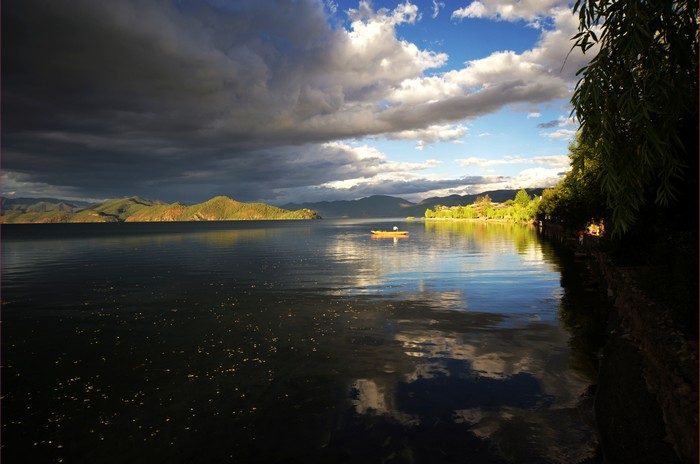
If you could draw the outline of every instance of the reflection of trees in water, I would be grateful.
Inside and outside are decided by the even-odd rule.
[[[463,245],[467,243],[478,248],[498,246],[512,246],[519,253],[525,253],[539,242],[533,225],[529,225],[477,220],[457,220],[435,221],[425,220],[425,231],[437,235],[442,240],[446,239],[455,245]]]
[[[564,291],[559,308],[559,320],[570,334],[571,360],[572,367],[586,376],[593,383],[597,383],[598,353],[605,341],[605,330],[610,304],[600,285],[600,279],[591,269],[586,257],[578,257],[565,245],[566,241],[556,237],[548,238],[540,237],[542,254],[545,261],[552,264],[561,276],[561,286]]]
[[[565,291],[561,301],[559,319],[564,326],[571,334],[571,339],[569,343],[572,349],[572,367],[585,373],[593,383],[597,383],[598,353],[605,341],[605,329],[610,305],[597,280],[586,267],[585,263],[574,261],[571,256],[560,256],[563,263],[561,272],[562,278],[562,286]]]
[[[571,335],[570,346],[572,350],[571,366],[588,377],[592,383],[597,383],[598,353],[605,341],[605,329],[610,305],[605,294],[605,289],[601,288],[600,276],[596,276],[590,267],[587,257],[578,256],[562,243],[553,239],[542,239],[542,247],[543,255],[548,262],[556,263],[557,269],[561,276],[561,285],[564,291],[559,309],[559,320]]]

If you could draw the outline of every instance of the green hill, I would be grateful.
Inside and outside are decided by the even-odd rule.
[[[116,199],[107,201],[78,212],[78,214],[87,213],[91,214],[96,213],[99,215],[115,217],[119,222],[124,221],[129,217],[143,209],[155,206],[161,206],[165,203],[158,201],[146,200],[137,196],[128,198]]]
[[[9,211],[0,216],[0,223],[53,223],[76,222],[71,220],[75,217],[75,213],[55,211],[45,212],[33,212]]]
[[[127,222],[183,221],[247,220],[292,219],[313,219],[319,217],[312,211],[307,210],[291,211],[261,203],[244,203],[236,201],[224,196],[218,196],[203,203],[187,206],[180,203],[169,205],[161,205],[142,209],[126,219]]]
[[[33,211],[34,205],[27,206],[28,211],[8,211],[1,218],[1,223],[26,223],[133,222],[190,221],[248,220],[291,219],[316,219],[320,217],[313,211],[306,209],[291,211],[261,203],[242,203],[223,196],[219,196],[200,204],[189,206],[179,203],[167,204],[160,201],[147,200],[139,197],[126,198],[110,200],[75,212],[63,211],[40,211],[44,208],[40,204]]]
[[[186,205],[179,203],[174,203],[172,204],[156,205],[146,208],[140,210],[125,219],[126,222],[170,222],[183,220],[182,218],[184,211],[188,208]]]

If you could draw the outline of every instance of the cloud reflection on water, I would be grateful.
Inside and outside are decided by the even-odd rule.
[[[374,296],[380,304],[388,304],[387,293],[400,295],[400,299],[391,303],[390,327],[386,336],[391,338],[395,352],[391,369],[355,380],[350,386],[350,400],[356,414],[369,417],[381,416],[410,428],[445,422],[466,426],[465,431],[491,443],[503,459],[521,462],[536,455],[548,462],[569,462],[594,455],[596,439],[593,429],[579,426],[579,419],[593,420],[590,405],[580,400],[591,380],[568,367],[572,354],[568,346],[569,334],[559,324],[557,318],[563,294],[557,270],[534,234],[513,232],[518,228],[449,223],[443,229],[441,224],[427,224],[423,243],[430,243],[428,234],[447,235],[453,255],[446,255],[428,247],[416,253],[396,255],[385,248],[364,250],[364,258],[372,263],[375,282],[364,292],[349,287],[349,293]],[[419,270],[422,277],[416,284],[410,281],[410,274]],[[509,274],[511,263],[519,265],[517,274]],[[484,278],[483,273],[497,275],[492,279]],[[361,289],[364,284],[361,279],[355,282]]]
[[[141,422],[119,424],[138,436],[137,425],[160,426],[165,412],[222,439],[236,429],[242,450],[252,449],[244,438],[278,439],[262,431],[284,429],[282,417],[301,425],[289,432],[284,451],[305,452],[311,442],[330,453],[327,463],[357,449],[358,440],[375,447],[367,457],[418,456],[449,448],[457,456],[469,455],[475,462],[530,461],[533,455],[547,462],[575,462],[575,457],[589,456],[595,428],[585,424],[592,413],[579,399],[590,381],[571,367],[570,335],[560,324],[564,291],[559,281],[558,258],[527,228],[481,224],[411,224],[411,238],[397,243],[371,240],[366,224],[338,228],[331,222],[306,227],[285,226],[267,231],[247,225],[200,225],[184,234],[155,233],[13,244],[14,260],[2,264],[19,287],[7,287],[14,303],[7,308],[62,307],[55,315],[72,320],[62,325],[47,317],[40,319],[51,341],[31,360],[49,359],[57,345],[80,361],[82,379],[106,382],[105,358],[123,374],[100,387],[115,399],[101,408]],[[152,405],[165,400],[166,407],[144,417],[138,409],[124,409],[122,402],[137,387]],[[25,277],[13,269],[27,271],[27,259],[33,260],[30,283],[40,282],[48,301],[38,300],[34,285],[23,285]],[[6,311],[36,330],[32,311]],[[77,422],[62,422],[61,433],[84,433]],[[12,340],[23,348],[28,340],[17,332]],[[200,408],[203,403],[213,408],[211,418]],[[10,352],[16,359],[28,351],[20,349]],[[117,335],[129,343],[112,344]],[[170,398],[180,398],[181,403],[169,405]],[[250,426],[245,432],[231,424]],[[134,231],[151,228],[137,225]]]
[[[593,454],[596,442],[594,431],[580,427],[576,422],[583,417],[592,422],[592,410],[579,399],[588,385],[588,380],[568,368],[570,354],[568,349],[552,349],[566,338],[557,327],[537,325],[528,328],[491,330],[476,326],[468,333],[443,332],[432,327],[399,329],[392,336],[399,344],[391,369],[375,376],[356,379],[350,386],[350,397],[355,413],[361,416],[381,416],[407,427],[427,426],[437,421],[464,425],[468,431],[493,444],[499,449],[511,449],[501,457],[524,456],[534,448],[548,456],[585,456]],[[513,450],[513,438],[524,433],[529,433],[528,442]],[[572,435],[552,432],[573,429]],[[571,462],[563,459],[549,462]],[[515,422],[525,426],[512,427]]]

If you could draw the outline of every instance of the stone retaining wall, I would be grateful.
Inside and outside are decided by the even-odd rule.
[[[628,421],[632,417],[622,410],[615,410],[615,398],[626,385],[631,389],[641,382],[643,389],[652,394],[659,407],[664,423],[657,426],[665,429],[664,441],[671,445],[681,463],[698,463],[698,343],[687,340],[683,333],[674,327],[668,310],[648,298],[640,291],[633,278],[634,269],[617,267],[598,247],[598,237],[586,236],[583,246],[578,245],[575,232],[566,230],[559,225],[545,224],[540,227],[543,235],[565,241],[580,252],[588,255],[592,261],[592,268],[600,272],[601,284],[607,287],[607,294],[613,303],[616,314],[612,315],[611,335],[605,350],[609,355],[611,350],[623,350],[622,346],[632,346],[635,353],[606,356],[601,359],[601,375],[613,375],[625,378],[601,379],[597,395],[610,395],[599,402],[608,408],[605,412],[607,424]],[[639,445],[640,435],[635,435],[634,428],[643,428],[648,424],[624,423],[623,427],[630,429],[626,434],[617,434],[606,444],[618,448],[618,456]],[[632,356],[639,362],[642,373],[634,372],[619,365]],[[609,431],[602,424],[601,435]],[[648,429],[655,430],[656,425],[649,424]],[[606,436],[601,436],[601,442],[606,443]],[[604,384],[615,386],[603,388]],[[651,415],[638,415],[643,418]]]
[[[686,340],[682,332],[674,328],[668,310],[661,307],[646,297],[637,287],[632,277],[632,269],[618,268],[600,251],[594,250],[590,253],[597,263],[608,287],[608,295],[613,299],[622,336],[638,349],[642,360],[642,377],[646,382],[647,390],[654,394],[661,410],[667,434],[666,440],[672,445],[681,462],[698,463],[698,350],[697,343]]]

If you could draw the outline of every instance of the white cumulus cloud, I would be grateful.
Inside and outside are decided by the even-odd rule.
[[[481,167],[489,167],[503,165],[512,165],[529,164],[548,165],[560,169],[569,166],[569,158],[565,155],[552,155],[548,156],[540,156],[525,158],[518,156],[507,157],[499,159],[491,159],[472,157],[464,159],[457,159],[456,162],[463,167],[470,167],[474,166]]]
[[[452,13],[452,17],[457,19],[472,18],[488,18],[508,21],[527,20],[531,21],[541,17],[546,16],[548,11],[555,6],[567,6],[567,3],[560,0],[520,0],[516,2],[509,0],[477,0],[472,2],[467,6],[456,10]]]

